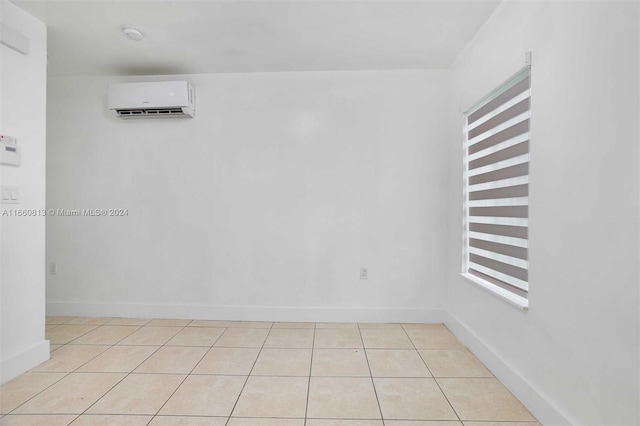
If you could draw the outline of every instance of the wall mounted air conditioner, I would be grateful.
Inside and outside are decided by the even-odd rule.
[[[195,94],[193,86],[185,81],[164,81],[160,82],[124,83],[109,84],[107,100],[109,109],[115,112],[119,118],[146,118],[169,117],[193,117],[195,113]]]

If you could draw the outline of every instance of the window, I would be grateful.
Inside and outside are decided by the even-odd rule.
[[[530,115],[530,69],[528,67],[495,90],[465,114],[464,135],[465,142],[464,243],[463,276],[525,308],[527,307],[528,284],[528,225],[529,183]]]

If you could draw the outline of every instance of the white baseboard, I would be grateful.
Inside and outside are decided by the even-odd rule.
[[[360,308],[288,307],[262,306],[222,306],[200,305],[175,305],[120,303],[47,302],[46,307],[46,316],[87,316],[114,317],[191,319],[204,320],[208,319],[229,320],[260,321],[324,322],[401,322],[442,323],[448,317],[445,309]]]
[[[12,379],[42,363],[48,360],[50,356],[50,343],[47,339],[5,360],[0,363],[0,385]]]
[[[468,327],[451,314],[447,312],[448,319],[444,320],[445,324],[456,337],[515,395],[543,425],[572,425],[577,423],[572,421],[551,403],[539,390],[535,389],[515,370]]]

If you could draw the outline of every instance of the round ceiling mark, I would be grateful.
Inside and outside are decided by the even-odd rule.
[[[134,27],[130,26],[123,26],[122,30],[124,35],[129,39],[135,41],[140,41],[144,39],[144,35],[142,31]]]

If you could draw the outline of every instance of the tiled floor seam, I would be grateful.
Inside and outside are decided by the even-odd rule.
[[[185,375],[184,379],[178,385],[156,412],[156,413],[152,415],[151,419],[147,425],[151,423],[177,391],[192,374],[195,369],[205,357],[211,349],[224,333],[223,332],[213,341],[208,350],[204,352],[199,361],[195,363],[189,373]],[[183,327],[181,331],[187,328],[189,324],[194,321],[191,321]],[[180,332],[179,332],[167,341],[162,347],[166,346],[167,343]],[[225,332],[227,329],[225,327]]]
[[[9,412],[4,414],[3,416],[6,416],[16,414],[20,414],[18,413],[13,413],[22,406],[26,404],[30,401],[35,398],[42,393],[71,374],[71,372],[64,372],[64,375],[54,382],[23,402],[14,408]],[[22,374],[39,374],[41,373],[35,372],[31,372],[27,371],[27,372]]]
[[[415,345],[411,337],[407,332],[404,326],[401,327],[411,342],[418,355],[431,375],[432,378],[438,387],[438,388],[444,397],[458,419],[458,421],[462,423],[460,416],[453,405],[444,391],[441,387],[433,373]]]
[[[101,325],[96,325],[90,330],[89,330],[81,335],[74,338],[63,344],[63,345],[67,345],[72,343],[74,341],[88,334],[101,327]],[[64,325],[80,325],[78,324],[61,324]]]
[[[66,374],[57,381],[52,384],[51,386],[68,376],[74,373],[88,363],[92,361],[115,345],[110,345],[107,349],[97,354],[92,358],[88,360],[84,363],[77,367],[73,370],[69,372],[65,372]],[[72,414],[77,416],[69,423],[70,425],[78,419],[82,414],[72,413]],[[26,404],[30,400],[34,398],[41,393],[47,389],[45,389],[25,402]],[[97,327],[90,331],[88,333],[97,329],[103,325],[98,325]],[[71,342],[62,345],[61,347],[69,345]],[[107,344],[103,346],[108,346]],[[17,406],[14,410],[18,408]],[[68,320],[71,321],[73,320]]]
[[[72,345],[76,344],[77,345],[79,343],[72,343],[90,333],[97,330],[105,325],[106,324],[101,324],[103,325],[98,325],[97,327],[82,335],[66,343],[68,345]],[[132,334],[143,328],[145,326],[139,326],[138,329],[134,330],[130,333],[123,337],[119,340],[110,346],[114,346],[128,337]],[[98,345],[101,343],[94,343],[94,345]]]
[[[307,390],[307,395],[305,409],[305,415],[303,425],[306,426],[307,422],[309,402],[310,392],[310,384],[313,365],[313,357],[315,349],[315,339],[316,329],[316,325],[314,322],[313,333],[311,352],[311,357],[309,367],[308,383]]]
[[[250,370],[246,377],[246,378],[233,406],[229,413],[228,419],[225,423],[225,426],[228,425],[240,399],[249,379],[254,368],[260,356],[273,327],[273,321],[270,327],[269,326],[269,331],[265,337]]]
[[[128,377],[143,363],[160,350],[160,348],[164,347],[166,343],[158,346],[156,350],[138,364],[137,366],[127,373],[125,373],[125,376],[105,392],[95,401],[86,408],[78,417],[86,414],[89,410],[106,396],[110,392],[121,383]],[[116,342],[111,347],[119,346],[118,344],[130,336],[134,333],[142,329],[148,325],[144,325],[133,331]],[[187,326],[183,326],[182,329],[183,329]],[[170,340],[168,338],[167,342]],[[102,352],[103,354],[106,350]]]
[[[369,372],[369,377],[371,381],[380,415],[380,418],[384,426],[385,422],[384,417],[381,406],[374,380],[372,371],[370,366],[366,349],[366,348],[359,323],[357,326],[358,332],[362,343],[362,347]]]

